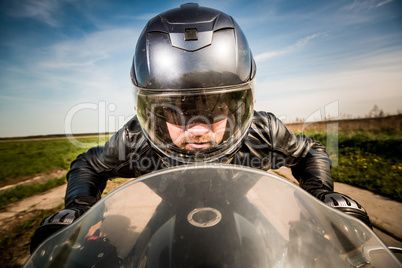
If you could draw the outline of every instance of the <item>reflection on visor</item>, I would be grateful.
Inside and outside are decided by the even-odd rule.
[[[226,104],[217,105],[216,107],[210,110],[206,109],[201,112],[196,109],[192,109],[182,110],[175,106],[162,104],[158,108],[150,111],[153,115],[169,123],[177,125],[184,125],[197,123],[212,124],[220,121],[226,119],[229,114],[229,110]]]
[[[220,87],[201,89],[183,89],[153,90],[137,88],[137,116],[143,132],[154,147],[165,156],[187,163],[201,161],[210,161],[223,156],[235,150],[245,135],[251,123],[253,111],[253,90],[254,86],[251,81],[243,84],[227,87]],[[192,124],[208,124],[208,131],[204,128],[197,129],[198,132],[193,132]],[[211,146],[204,145],[209,142]]]
[[[198,123],[212,124],[221,121],[237,111],[241,106],[245,104],[247,96],[247,90],[243,90],[217,94],[198,94],[179,96],[143,96],[139,95],[139,102],[142,101],[149,103],[148,107],[146,108],[148,116],[155,116],[158,118],[175,125],[184,125]]]
[[[184,125],[197,123],[212,124],[216,123],[227,118],[228,114],[228,110],[224,111],[219,111],[211,112],[207,114],[203,115],[198,115],[191,111],[182,112],[177,109],[173,109],[167,108],[163,110],[164,114],[164,120],[169,123],[177,125]]]

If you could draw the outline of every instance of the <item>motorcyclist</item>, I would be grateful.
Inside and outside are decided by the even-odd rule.
[[[137,114],[104,145],[92,148],[75,159],[67,176],[68,182],[65,199],[65,210],[45,220],[40,226],[32,239],[31,250],[52,233],[75,220],[99,200],[108,180],[117,177],[136,177],[163,168],[185,164],[210,162],[249,166],[263,170],[277,169],[283,166],[289,167],[302,188],[333,207],[339,208],[371,225],[364,209],[353,200],[333,191],[333,181],[331,175],[331,162],[323,145],[303,135],[296,136],[277,118],[271,113],[254,111],[256,65],[244,34],[233,18],[220,11],[191,4],[185,4],[177,8],[161,13],[149,21],[138,40],[131,70]]]

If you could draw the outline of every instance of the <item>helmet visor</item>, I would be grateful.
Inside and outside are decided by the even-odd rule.
[[[253,107],[253,91],[250,82],[234,87],[229,88],[189,89],[164,92],[140,89],[137,98],[137,112],[139,120],[144,132],[153,145],[167,156],[175,158],[185,162],[194,162],[187,159],[208,160],[219,157],[224,152],[230,151],[244,135],[250,123]],[[193,132],[192,127],[196,127],[198,132]]]

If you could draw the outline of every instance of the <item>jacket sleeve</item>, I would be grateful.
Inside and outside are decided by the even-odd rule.
[[[320,143],[304,135],[296,135],[291,131],[277,118],[273,114],[268,114],[271,124],[271,135],[273,155],[274,158],[283,159],[286,166],[291,168],[293,176],[297,179],[301,187],[313,195],[316,196],[323,192],[333,191],[333,181],[331,173],[331,162],[324,146]],[[280,166],[274,167],[272,168],[279,168]]]
[[[137,120],[135,117],[115,134],[109,140],[104,146],[93,147],[86,152],[78,156],[71,164],[70,170],[67,175],[67,188],[65,198],[65,204],[66,208],[73,206],[78,203],[85,202],[92,205],[101,198],[101,195],[106,186],[107,180],[117,177],[136,177],[136,170],[130,164],[130,155],[144,144],[144,139]]]

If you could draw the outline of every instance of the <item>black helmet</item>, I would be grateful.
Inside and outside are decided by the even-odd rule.
[[[250,125],[253,112],[254,94],[254,80],[256,69],[252,54],[244,34],[233,18],[217,10],[201,7],[197,4],[184,4],[179,8],[173,9],[160,14],[149,21],[139,38],[135,53],[131,72],[138,118],[144,133],[154,147],[165,156],[186,163],[201,161],[211,162],[223,157],[228,157],[235,151],[247,132]],[[193,140],[184,134],[191,126],[208,126],[210,131],[206,134],[209,138],[201,138],[201,133]],[[173,136],[171,126],[180,127],[182,131],[180,135]]]

